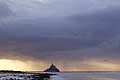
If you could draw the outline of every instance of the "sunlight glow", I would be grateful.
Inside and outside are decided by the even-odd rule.
[[[101,62],[97,61],[99,62],[95,61],[91,61],[93,62],[89,62],[89,65],[95,66],[93,67],[99,70],[103,70],[112,71],[117,71],[119,68],[117,64],[110,63],[106,62]]]
[[[31,70],[32,69],[31,66],[29,66],[25,63],[21,61],[17,60],[13,60],[1,59],[0,62],[0,70],[23,70],[23,71],[27,70]]]
[[[35,60],[29,60],[31,61],[27,60],[22,61],[24,60],[18,60],[4,59],[0,59],[0,70],[8,70],[23,71],[43,71],[50,66],[50,63],[44,62],[46,61],[38,60],[39,61]],[[56,64],[57,67],[62,71],[104,71],[102,70],[109,71],[115,71],[119,70],[119,65],[112,63],[105,62],[93,61],[88,61],[84,64],[82,63],[72,63],[72,65],[71,64],[67,64],[70,65],[65,67],[62,66],[63,64]],[[74,67],[73,64],[75,65]],[[60,66],[58,65],[62,65]]]

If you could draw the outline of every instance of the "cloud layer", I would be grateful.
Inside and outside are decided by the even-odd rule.
[[[0,54],[1,58],[19,59],[21,60],[20,56],[24,56],[23,60],[29,60],[33,58],[38,60],[49,61],[51,60],[55,63],[62,64],[65,62],[72,62],[71,59],[76,62],[75,64],[78,68],[81,65],[77,65],[80,60],[80,64],[84,64],[81,68],[87,67],[88,65],[93,71],[93,67],[97,63],[92,61],[94,60],[100,62],[99,66],[103,62],[107,62],[108,64],[117,65],[117,66],[120,54],[119,53],[120,43],[120,34],[119,30],[120,22],[119,24],[120,18],[120,12],[119,7],[120,1],[118,0],[84,0],[86,1],[80,0],[69,0],[63,1],[65,0],[55,0],[47,1],[47,0],[44,2],[36,0],[25,0],[24,2],[21,0],[20,1],[16,0],[6,0],[2,1],[2,0],[0,2],[0,15],[1,24],[0,22],[0,38],[1,36],[0,45]],[[61,67],[64,69],[66,69],[65,67],[70,65],[71,64],[67,64]],[[86,63],[85,65],[84,62],[91,61],[91,64]],[[99,68],[100,70],[105,68]]]

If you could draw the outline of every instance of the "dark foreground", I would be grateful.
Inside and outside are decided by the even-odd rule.
[[[32,73],[28,72],[14,71],[0,71],[0,80],[49,80],[51,76],[55,75],[56,74],[44,73]]]

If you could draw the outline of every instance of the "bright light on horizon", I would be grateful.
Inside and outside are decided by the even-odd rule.
[[[48,63],[43,61],[35,60],[37,61],[33,60],[28,60],[30,61],[26,60],[28,61],[24,60],[25,61],[19,60],[4,59],[0,59],[0,70],[7,70],[22,71],[43,71],[50,66],[50,63]],[[110,63],[102,63],[95,61],[97,62],[91,61],[89,61],[84,64],[82,63],[78,64],[80,63],[75,63],[67,64],[70,66],[63,66],[65,67],[61,66],[64,64],[60,63],[62,64],[56,64],[58,63],[55,64],[58,69],[59,67],[60,71],[118,71],[119,67],[118,69],[119,65],[114,64]],[[87,68],[86,66],[87,64]]]
[[[4,59],[0,59],[0,70],[8,70],[21,71],[33,71],[40,70],[38,71],[44,70],[44,69],[46,65],[44,62],[40,61],[26,61],[16,60]]]
[[[14,70],[19,71],[23,70],[21,71],[31,70],[32,68],[33,67],[29,66],[24,62],[17,60],[11,60],[5,59],[1,59],[0,62],[0,70]]]

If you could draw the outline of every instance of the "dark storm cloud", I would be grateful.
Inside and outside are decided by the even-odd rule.
[[[11,23],[5,26],[11,26],[14,28],[8,28],[9,30],[7,31],[8,33],[6,40],[6,42],[4,38],[2,43],[2,40],[1,42],[2,46],[5,46],[5,52],[7,51],[9,52],[10,51],[17,55],[18,54],[22,55],[31,56],[40,59],[52,59],[53,57],[59,59],[59,58],[68,59],[73,59],[71,58],[78,59],[82,59],[82,60],[90,58],[110,58],[112,57],[119,58],[119,36],[120,34],[119,29],[120,22],[119,24],[120,19],[119,15],[120,11],[119,9],[110,9],[108,10],[104,10],[97,13],[87,15],[83,16],[78,15],[66,17],[63,19],[52,19],[52,21],[48,19],[42,20],[41,19],[25,21],[18,22],[18,21],[15,23]],[[29,29],[28,27],[29,25]]]
[[[101,10],[95,11],[89,13],[84,15],[80,13],[82,11],[78,11],[76,15],[72,15],[60,17],[56,17],[50,18],[52,17],[43,18],[39,17],[36,19],[16,19],[13,22],[14,19],[3,25],[4,27],[4,31],[3,29],[4,34],[3,38],[0,41],[1,46],[1,51],[5,53],[1,55],[6,55],[10,54],[18,56],[18,55],[25,56],[35,57],[36,58],[45,60],[49,59],[53,59],[53,57],[59,59],[69,59],[67,60],[73,59],[77,60],[78,59],[85,60],[83,59],[96,58],[110,58],[114,56],[114,57],[119,58],[119,39],[120,31],[119,33],[120,27],[119,29],[120,23],[120,11],[118,7],[110,6],[110,8],[106,8]],[[1,10],[3,9],[3,13],[5,12],[6,13],[10,13],[8,8],[0,8]],[[95,4],[96,2],[100,2],[102,1],[97,1],[95,0]],[[104,0],[105,2],[108,0]],[[4,11],[9,11],[7,12]],[[1,15],[4,16],[3,14]]]
[[[12,12],[6,2],[5,4],[3,0],[0,0],[0,37],[1,41],[2,39],[5,35],[6,33],[3,32],[7,32],[3,30],[4,26],[3,24],[6,22],[7,17],[9,17],[12,13]]]
[[[73,24],[77,24],[79,25],[73,28],[79,28],[78,31],[75,32],[81,33],[85,33],[87,38],[87,35],[92,38],[93,37],[95,39],[102,40],[100,39],[105,40],[103,39],[107,40],[106,39],[110,40],[109,39],[117,36],[118,34],[119,36],[119,31],[120,27],[119,29],[120,22],[119,24],[120,19],[119,15],[120,11],[119,9],[108,9],[110,10],[105,10],[104,12],[104,10],[97,13],[92,14],[85,16],[79,16],[79,15],[74,17],[73,16],[71,20],[75,23]],[[82,29],[80,32],[80,28],[82,27]]]
[[[8,5],[5,3],[1,1],[0,2],[0,19],[4,18],[10,15],[11,14],[11,10],[10,10]]]

